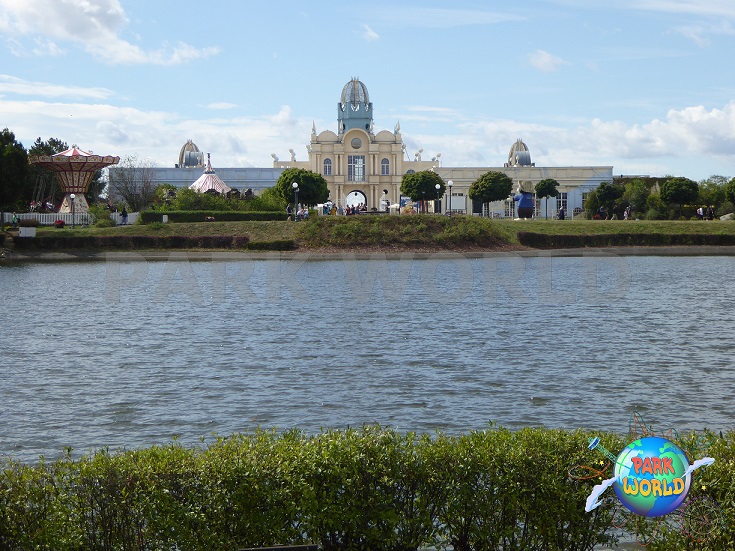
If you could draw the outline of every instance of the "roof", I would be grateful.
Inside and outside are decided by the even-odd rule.
[[[189,188],[199,193],[203,193],[208,191],[213,190],[221,194],[225,194],[230,192],[231,188],[224,183],[217,175],[211,165],[209,154],[208,155],[207,165],[204,172]]]

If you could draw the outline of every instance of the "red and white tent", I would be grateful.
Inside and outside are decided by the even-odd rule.
[[[223,182],[216,174],[211,165],[209,153],[208,156],[207,164],[204,172],[189,188],[200,193],[204,193],[208,191],[213,190],[221,194],[228,194],[232,189]]]

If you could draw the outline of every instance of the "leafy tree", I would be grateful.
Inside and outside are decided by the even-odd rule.
[[[708,179],[700,181],[698,185],[699,190],[698,192],[697,203],[704,205],[714,205],[715,210],[727,201],[726,190],[728,182],[726,177],[718,175],[711,175]]]
[[[669,205],[674,204],[679,204],[679,215],[681,216],[683,205],[693,203],[697,199],[699,191],[698,184],[689,178],[681,177],[675,177],[667,180],[662,184],[660,194],[662,200]]]
[[[591,191],[592,192],[587,193],[583,203],[583,206],[586,212],[587,219],[592,219],[597,212],[598,212],[601,205],[598,198],[596,189]]]
[[[61,190],[54,172],[39,165],[31,165],[28,173],[29,183],[29,193],[28,200],[41,201],[49,200],[53,204],[61,195]],[[56,138],[50,138],[44,142],[39,136],[28,152],[29,156],[53,155],[68,150],[69,148],[68,143]]]
[[[117,167],[109,171],[109,177],[110,195],[113,200],[124,202],[130,211],[138,212],[154,202],[155,198],[156,188],[152,169],[154,165],[152,161],[148,159],[141,160],[135,155],[123,157]]]
[[[480,201],[483,203],[505,200],[511,194],[513,186],[513,182],[511,178],[502,172],[495,171],[491,171],[484,174],[474,182],[470,186],[468,194],[471,199]]]
[[[735,178],[733,178],[726,184],[726,188],[725,188],[727,200],[731,202],[731,203],[735,203]]]
[[[630,205],[632,211],[641,212],[645,209],[646,202],[651,193],[652,183],[648,183],[641,178],[637,178],[625,183],[622,199],[622,203],[625,205]]]
[[[7,127],[0,134],[0,228],[4,229],[4,209],[14,209],[16,203],[22,196],[26,188],[28,168],[29,168],[27,153],[21,142],[16,141],[15,135]]]
[[[559,195],[558,189],[557,188],[559,184],[555,179],[548,178],[538,182],[535,187],[535,190],[538,198],[541,199],[548,197],[555,197]],[[546,210],[545,217],[548,218],[548,200],[546,203]]]
[[[279,194],[275,186],[273,186],[262,191],[259,196],[254,196],[249,200],[252,204],[252,210],[267,211],[276,211],[281,212],[285,210],[288,202]]]
[[[426,170],[417,172],[403,174],[400,190],[401,194],[410,197],[412,201],[419,201],[432,200],[440,198],[445,194],[445,185],[443,180],[438,174],[431,170]],[[440,186],[438,192],[436,188],[437,183]]]
[[[329,197],[329,191],[327,182],[322,175],[304,169],[294,168],[289,168],[284,171],[276,182],[275,187],[280,197],[288,203],[294,200],[295,196],[293,186],[294,182],[298,184],[298,199],[300,203],[310,206],[326,202]]]
[[[614,212],[621,209],[621,200],[625,191],[624,185],[620,183],[608,182],[602,182],[596,190],[598,199],[600,206],[609,211]]]
[[[646,219],[655,220],[665,219],[669,218],[667,206],[661,198],[659,193],[651,193],[647,199],[645,204],[646,214]]]

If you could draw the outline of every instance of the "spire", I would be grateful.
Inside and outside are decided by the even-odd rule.
[[[204,173],[207,174],[214,174],[215,172],[211,165],[210,157],[210,153],[207,153],[207,164]]]

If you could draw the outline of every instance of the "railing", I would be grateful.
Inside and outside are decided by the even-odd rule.
[[[94,215],[90,213],[75,213],[72,217],[72,213],[16,213],[18,220],[29,220],[36,219],[41,226],[52,226],[56,220],[63,220],[66,226],[70,226],[73,218],[73,223],[80,226],[93,224],[96,219]],[[123,224],[122,215],[118,212],[114,212],[110,214],[113,221],[118,225]],[[128,215],[127,220],[127,224],[135,224],[140,214],[136,212]],[[12,224],[13,213],[5,212],[3,218],[6,225]]]
[[[94,215],[90,213],[76,213],[73,215],[70,213],[16,213],[18,220],[38,220],[39,225],[52,226],[56,220],[63,220],[66,225],[71,225],[73,221],[74,225],[88,225],[94,223],[95,219]],[[5,224],[12,224],[13,213],[4,212],[3,217]]]

